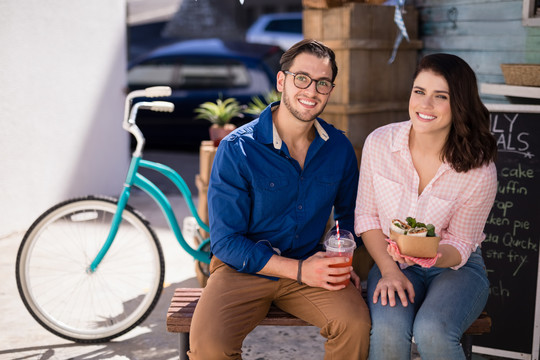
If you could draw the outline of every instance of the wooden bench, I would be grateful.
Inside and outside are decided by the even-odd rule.
[[[167,315],[166,323],[168,332],[179,333],[179,340],[180,344],[179,351],[179,358],[182,360],[187,359],[186,353],[189,349],[189,334],[191,322],[194,310],[202,292],[202,288],[177,288],[172,299]],[[472,335],[479,335],[490,332],[491,326],[491,319],[486,313],[482,313],[480,317],[473,323],[465,333],[462,339],[462,345],[467,359],[470,360],[472,356]],[[312,326],[312,325],[273,306],[272,305],[267,316],[258,326]]]

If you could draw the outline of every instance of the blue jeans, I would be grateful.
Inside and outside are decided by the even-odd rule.
[[[396,307],[382,306],[380,300],[375,305],[371,300],[377,284],[381,276],[379,268],[375,264],[368,275],[368,304],[372,321],[369,360],[410,360],[411,343],[413,336],[422,360],[442,359],[449,360],[466,359],[459,343],[463,333],[477,318],[483,310],[489,296],[489,283],[479,247],[470,257],[467,263],[457,271],[447,268],[423,268],[417,265],[408,267],[402,270],[414,286],[415,294],[414,303],[404,307],[396,295]]]

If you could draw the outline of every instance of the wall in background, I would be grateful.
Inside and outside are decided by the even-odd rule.
[[[54,204],[67,198],[92,193],[115,194],[121,189],[129,158],[129,136],[121,127],[126,76],[126,0],[49,0],[45,2],[29,0],[5,0],[0,3],[0,86],[2,96],[0,108],[0,238],[18,231],[24,231],[38,215]]]
[[[505,84],[500,65],[506,63],[529,63],[536,64],[540,63],[540,26],[523,26],[523,0],[449,0],[445,1],[435,0],[414,0],[415,5],[419,12],[420,18],[420,36],[424,45],[422,55],[438,52],[451,53],[461,57],[468,62],[476,73],[480,83]],[[487,103],[509,103],[508,99],[502,96],[490,95],[483,95],[483,100]]]

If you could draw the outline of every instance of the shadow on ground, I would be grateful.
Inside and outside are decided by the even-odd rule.
[[[139,359],[166,360],[178,358],[178,338],[176,334],[167,333],[165,321],[168,308],[175,288],[180,287],[199,287],[198,281],[194,277],[181,282],[172,284],[164,289],[155,308],[147,319],[139,326],[126,334],[107,343],[95,344],[65,343],[64,339],[58,338],[58,342],[43,346],[31,346],[0,351],[0,359],[37,359],[41,360],[58,359],[86,360],[93,359]]]

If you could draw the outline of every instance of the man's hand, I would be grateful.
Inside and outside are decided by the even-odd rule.
[[[361,285],[361,281],[360,277],[356,274],[354,270],[352,270],[351,273],[351,281],[356,288],[360,291],[362,290]]]
[[[325,257],[325,252],[318,252],[304,261],[302,267],[302,281],[303,283],[313,287],[320,287],[329,290],[339,290],[345,288],[345,285],[337,285],[337,283],[344,281],[347,279],[351,278],[352,266],[338,267],[331,267],[331,265],[343,264],[348,262],[349,259],[345,257]]]

